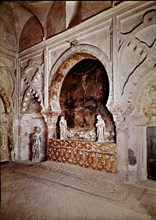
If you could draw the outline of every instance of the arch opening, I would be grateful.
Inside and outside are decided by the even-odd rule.
[[[74,54],[65,61],[58,69],[54,77],[52,85],[51,96],[52,100],[51,105],[53,111],[57,110],[58,114],[57,125],[57,132],[56,137],[59,138],[59,124],[60,116],[63,115],[66,119],[69,131],[69,139],[82,139],[94,141],[96,140],[96,117],[99,113],[104,120],[106,125],[107,137],[107,141],[115,142],[115,127],[112,115],[109,111],[106,105],[109,95],[109,81],[107,73],[105,68],[99,60],[93,56],[88,54]]]

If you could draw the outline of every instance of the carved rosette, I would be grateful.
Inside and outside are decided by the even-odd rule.
[[[89,59],[97,59],[102,63],[105,68],[108,75],[109,81],[109,85],[110,89],[109,100],[107,101],[108,105],[112,100],[113,99],[112,82],[112,77],[111,62],[110,62],[108,57],[99,49],[94,46],[90,45],[86,45],[80,44],[76,41],[72,42],[71,43],[71,47],[61,55],[61,56],[56,62],[52,68],[49,78],[49,108],[51,112],[59,115],[61,113],[60,98],[60,93],[62,86],[62,85],[67,74],[71,69],[74,66],[79,62],[84,59],[88,58]]]

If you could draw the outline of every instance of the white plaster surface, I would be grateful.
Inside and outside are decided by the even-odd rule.
[[[156,114],[155,112],[156,102],[154,98],[156,93],[155,86],[155,61],[154,57],[156,44],[154,35],[153,34],[155,26],[155,5],[153,1],[137,2],[126,1],[111,9],[87,20],[76,26],[22,52],[15,58],[19,58],[19,73],[16,75],[18,83],[15,88],[16,92],[16,100],[14,104],[15,111],[14,115],[18,116],[14,118],[16,131],[16,149],[19,158],[23,160],[28,159],[29,136],[34,126],[41,126],[44,133],[52,137],[55,135],[55,125],[59,113],[58,109],[50,109],[52,98],[49,93],[50,86],[55,73],[54,68],[57,70],[64,60],[66,54],[68,58],[76,51],[89,53],[99,59],[106,67],[109,76],[110,90],[109,99],[107,105],[113,116],[116,126],[116,139],[118,147],[118,167],[119,173],[123,178],[133,182],[137,181],[139,178],[146,179],[146,174],[147,170],[146,163],[146,133],[145,131],[147,126],[156,125]],[[40,91],[46,105],[43,112],[35,118],[26,112],[21,116],[22,95],[20,98],[21,90],[20,85],[21,76],[23,72],[22,65],[30,59],[41,55],[41,50],[44,54],[42,62],[46,65],[43,72],[43,84],[46,89]],[[128,166],[128,148],[133,149],[136,157],[137,163],[135,167]],[[78,45],[70,47],[70,42],[75,39],[78,41]],[[8,93],[10,104],[12,96]],[[72,17],[72,13],[68,19],[68,24]],[[10,56],[3,52],[1,53],[10,58]],[[96,50],[89,49],[96,47]],[[82,43],[87,46],[82,47]],[[48,138],[45,142],[48,143]],[[32,84],[32,88],[35,89]],[[58,104],[58,100],[55,102]]]

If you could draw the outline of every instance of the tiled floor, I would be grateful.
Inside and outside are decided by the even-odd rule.
[[[2,164],[1,169],[1,220],[81,220],[108,220],[112,219],[117,220],[152,220],[156,219],[156,188],[144,185],[135,185],[125,184],[119,179],[117,175],[87,169],[72,165],[47,161],[39,164],[32,164],[31,162]],[[154,181],[153,186],[156,185]]]

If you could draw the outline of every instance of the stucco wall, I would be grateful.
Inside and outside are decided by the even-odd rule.
[[[23,160],[28,159],[28,147],[29,149],[28,135],[34,126],[40,126],[45,136],[45,144],[47,147],[48,138],[52,137],[55,132],[56,122],[58,116],[57,107],[57,101],[55,102],[56,106],[56,111],[51,111],[51,102],[54,98],[51,94],[51,87],[53,84],[54,75],[60,77],[55,85],[56,99],[58,100],[59,93],[64,78],[76,61],[68,62],[63,71],[58,68],[75,53],[84,53],[92,55],[102,63],[106,70],[109,80],[110,89],[109,96],[106,106],[112,114],[116,127],[116,141],[118,148],[118,171],[123,180],[136,181],[147,177],[146,158],[146,126],[155,125],[155,101],[154,97],[155,91],[155,54],[155,17],[155,2],[131,2],[129,1],[121,3],[114,8],[111,8],[106,11],[101,13],[62,33],[42,42],[35,46],[20,53],[18,58],[19,68],[17,72],[18,88],[17,87],[18,95],[17,110],[20,120],[15,118],[15,123],[19,125],[19,134],[18,138],[20,145],[16,145],[18,158]],[[132,152],[136,160],[135,164],[128,160],[128,152]],[[38,116],[34,117],[33,112]]]

